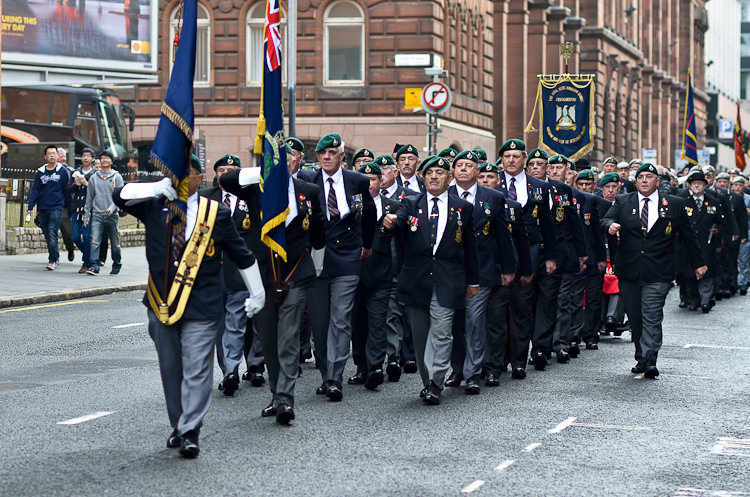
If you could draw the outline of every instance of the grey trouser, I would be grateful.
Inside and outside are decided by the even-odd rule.
[[[696,303],[695,300],[698,300],[701,306],[708,306],[714,291],[714,277],[697,280],[694,276],[683,277],[684,284],[688,295],[688,301],[691,303]]]
[[[305,289],[292,287],[289,291],[285,300],[281,306],[277,307],[270,297],[266,298],[265,304],[261,311],[253,317],[253,322],[261,342],[267,368],[270,389],[274,397],[274,403],[284,402],[294,407],[294,389],[299,370],[300,326],[305,306]],[[270,286],[267,290],[267,296],[271,295]]]
[[[213,356],[218,320],[182,320],[172,326],[166,326],[159,322],[152,310],[148,309],[148,330],[156,348],[170,425],[181,434],[201,427],[202,421],[210,406],[213,375]]]
[[[572,334],[572,320],[576,308],[582,308],[584,287],[583,280],[583,275],[578,275],[574,273],[561,273],[557,304],[557,319],[553,334],[553,349],[557,352],[561,350],[568,350],[571,342]]]
[[[493,289],[488,287],[480,287],[479,292],[473,299],[465,299],[465,315],[464,328],[466,349],[463,367],[463,377],[468,379],[481,373],[485,355],[486,339],[487,315],[488,303]]]
[[[631,332],[636,349],[635,358],[638,363],[648,366],[655,366],[660,348],[662,344],[662,332],[663,310],[665,302],[669,289],[669,283],[664,282],[650,283],[643,283],[620,280],[619,285],[620,293],[623,299],[628,316]]]
[[[612,316],[618,324],[623,324],[625,317],[625,311],[623,299],[622,299],[620,293],[616,294],[604,295],[607,299],[607,306],[603,309],[606,311],[604,317],[605,318]]]
[[[224,330],[221,339],[221,345],[223,352],[223,359],[222,370],[225,377],[231,373],[237,373],[238,368],[242,361],[244,343],[247,321],[247,316],[244,305],[245,299],[249,297],[249,291],[244,291],[230,292],[225,292],[225,307]]]
[[[330,279],[318,278],[313,288],[308,291],[308,312],[311,322],[316,364],[320,371],[323,380],[341,385],[346,362],[349,356],[352,330],[352,314],[355,294],[359,280],[359,275],[346,275]]]
[[[431,379],[441,390],[444,385],[444,380],[450,365],[452,346],[452,325],[454,310],[439,305],[436,295],[433,290],[430,306],[405,306],[405,313],[411,327],[418,368],[424,387],[429,386]]]

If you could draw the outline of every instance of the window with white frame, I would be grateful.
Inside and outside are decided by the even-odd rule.
[[[326,11],[324,18],[324,83],[330,85],[360,85],[364,83],[364,37],[365,33],[364,24],[364,14],[358,5],[354,2],[343,0],[332,4]]]
[[[198,2],[197,16],[196,59],[194,81],[194,86],[210,86],[211,63],[210,32],[210,16],[208,10]],[[170,18],[169,57],[169,61],[170,75],[174,61],[174,55],[173,42],[177,31],[180,27],[180,20],[177,16],[180,8],[176,7],[171,13]]]
[[[249,9],[247,16],[246,37],[246,80],[247,86],[258,86],[261,84],[263,75],[263,65],[265,60],[264,53],[264,29],[266,1],[261,1]],[[287,32],[287,21],[285,12],[281,9],[280,33],[282,44],[282,80],[286,82],[287,64],[287,47],[288,43]]]

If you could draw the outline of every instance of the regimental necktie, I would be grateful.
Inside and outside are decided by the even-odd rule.
[[[334,182],[332,178],[328,178],[329,187],[329,191],[327,199],[327,206],[328,208],[330,221],[337,221],[340,215],[338,207],[336,194],[334,186]]]
[[[180,232],[173,235],[172,240],[172,256],[174,261],[178,263],[181,259],[186,243],[185,234],[184,232]]]
[[[406,180],[404,183],[404,187],[407,189],[409,189],[409,182],[410,184],[409,180]]]
[[[517,200],[517,194],[515,182],[516,181],[515,177],[514,177],[510,179],[510,184],[508,190],[509,195],[512,200]]]
[[[702,202],[701,202],[700,198],[695,198],[694,196],[694,201],[696,205],[698,211],[701,211],[702,206]]]
[[[231,206],[230,193],[225,193],[225,195],[222,204],[223,202],[223,205],[230,209],[231,209]]]
[[[433,205],[431,211],[430,217],[431,233],[430,244],[432,250],[436,242],[438,229],[438,221],[439,215],[438,202],[438,198],[434,196],[433,201]]]
[[[640,221],[641,219],[641,225],[642,231],[644,235],[648,232],[648,226],[649,210],[648,203],[649,199],[644,197],[644,203],[641,212]]]
[[[382,195],[387,196],[388,196],[388,190],[386,189],[382,189],[381,192]]]
[[[468,198],[470,194],[470,192],[468,191],[464,191],[462,194],[463,201],[464,200],[468,202]]]

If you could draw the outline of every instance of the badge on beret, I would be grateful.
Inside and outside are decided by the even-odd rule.
[[[509,146],[509,148],[514,149],[516,148],[515,142],[512,141]]]
[[[290,148],[293,144],[293,141],[292,140],[289,140],[288,139],[287,144]]]
[[[368,174],[372,172],[372,170],[371,166],[367,165],[365,168],[365,173],[369,173]]]
[[[537,158],[540,157],[540,152],[541,151],[537,150],[534,156],[535,157]],[[512,147],[513,149],[513,146]]]
[[[334,146],[338,146],[338,140],[334,138],[332,142],[332,143]]]
[[[227,164],[229,165],[233,165],[234,163],[233,159],[231,156],[227,158]]]
[[[387,164],[387,161],[385,157],[384,156],[381,160],[382,165],[383,164]]]
[[[363,153],[364,156],[369,156],[370,154],[368,150],[365,150]]]
[[[413,149],[410,145],[407,149],[408,152],[412,152],[413,150]]]
[[[456,153],[454,150],[450,150],[449,155],[452,155],[450,156],[455,157]]]
[[[473,159],[472,153],[470,152],[465,156],[469,159]]]

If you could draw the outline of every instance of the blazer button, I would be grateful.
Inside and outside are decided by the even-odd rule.
[[[336,243],[338,244],[341,242],[338,240],[336,240]]]
[[[431,276],[433,276],[433,273],[431,272],[428,274]]]
[[[432,260],[435,261],[436,259],[435,255],[434,257],[433,255]]]
[[[644,251],[642,250],[639,252],[642,254],[644,254]]]
[[[347,231],[350,231],[351,229],[351,227],[347,227]]]

